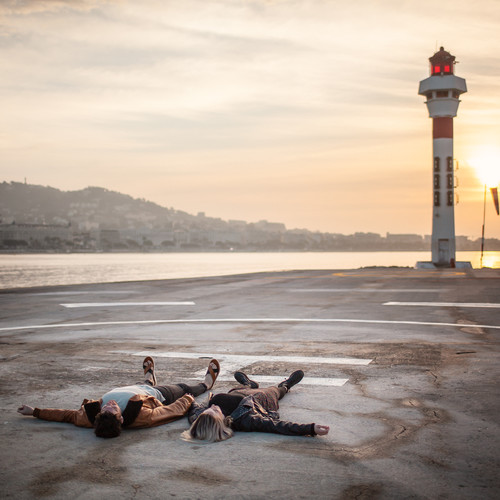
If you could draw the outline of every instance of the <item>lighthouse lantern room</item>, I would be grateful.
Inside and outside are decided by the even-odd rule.
[[[432,163],[433,205],[431,249],[432,253],[431,267],[456,267],[454,212],[455,196],[454,191],[455,185],[453,151],[453,119],[457,114],[459,103],[459,96],[467,91],[465,80],[454,75],[455,63],[455,57],[441,47],[430,59],[430,76],[420,82],[419,94],[426,97],[426,103],[429,114],[433,121],[433,159]],[[423,263],[419,263],[419,267],[426,267]]]

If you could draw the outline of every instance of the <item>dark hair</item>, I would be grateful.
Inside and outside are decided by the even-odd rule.
[[[117,418],[115,414],[107,411],[97,413],[94,424],[95,429],[95,433],[97,437],[108,438],[118,437],[121,432],[121,421]]]

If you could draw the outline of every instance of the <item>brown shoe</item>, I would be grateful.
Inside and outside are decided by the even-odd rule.
[[[205,377],[204,382],[207,387],[207,390],[212,389],[218,376],[220,372],[220,364],[216,359],[212,359],[209,363]]]
[[[146,383],[152,386],[156,386],[157,384],[157,380],[155,374],[155,364],[153,358],[149,356],[148,356],[143,360],[143,365],[145,380]]]

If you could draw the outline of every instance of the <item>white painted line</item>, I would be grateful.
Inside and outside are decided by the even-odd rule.
[[[500,308],[500,303],[462,303],[440,302],[387,302],[382,305],[388,305],[395,306],[393,305],[406,306],[415,306],[438,307],[454,307],[477,308]]]
[[[340,293],[346,292],[375,293],[434,293],[446,291],[448,290],[444,289],[436,289],[438,288],[430,289],[377,289],[355,288],[323,288],[319,289],[291,289],[286,291],[291,292],[310,292],[319,293],[323,292]]]
[[[379,320],[324,318],[222,318],[201,319],[169,319],[147,320],[112,321],[71,323],[62,323],[39,325],[28,325],[12,327],[4,327],[0,328],[0,332],[15,331],[33,329],[74,328],[96,326],[113,326],[136,325],[171,324],[213,324],[236,323],[310,323],[315,324],[341,323],[364,324],[395,325],[426,326],[469,328],[477,328],[500,329],[500,325],[469,324],[459,323],[424,322],[414,321]]]
[[[118,302],[86,303],[71,303],[59,304],[62,306],[68,308],[77,308],[100,307],[117,307],[140,306],[167,306],[190,305],[195,305],[195,302],[186,301],[188,302]]]
[[[271,356],[261,355],[257,356],[247,355],[237,355],[222,353],[197,353],[175,352],[142,351],[138,352],[122,350],[117,351],[110,351],[114,354],[126,354],[143,358],[150,355],[156,358],[171,358],[204,359],[208,360],[215,358],[219,360],[221,364],[221,373],[218,378],[218,381],[227,382],[235,382],[233,374],[234,372],[257,362],[261,363],[264,362],[274,363],[278,362],[289,363],[293,363],[296,368],[312,363],[313,364],[367,365],[373,360],[369,359],[353,358],[330,358],[299,356]],[[344,385],[350,379],[346,378],[332,378],[310,377],[306,375],[300,385],[332,386],[339,387]],[[284,376],[274,376],[260,375],[250,372],[246,373],[254,380],[259,383],[264,383],[270,385],[276,385],[283,381],[289,374],[284,374]],[[196,379],[203,378],[206,372],[206,367],[192,376]]]
[[[340,357],[325,358],[325,357],[300,356],[260,355],[242,355],[222,353],[207,353],[175,352],[164,352],[154,350],[154,356],[160,358],[210,359],[215,358],[226,363],[236,363],[238,367],[245,366],[259,362],[284,362],[300,364],[303,363],[329,364],[354,365],[368,365],[373,360],[371,359]],[[112,351],[113,353],[126,354],[142,357],[151,355],[151,351],[127,351],[122,350],[118,351]]]
[[[116,291],[106,290],[99,290],[97,291],[69,291],[51,292],[29,293],[25,295],[34,296],[47,296],[56,295],[54,296],[61,295],[79,295],[88,294],[92,295],[109,294],[122,294],[135,293],[135,290]]]
[[[300,384],[301,385],[326,386],[341,387],[348,382],[349,378],[330,378],[308,377],[306,374]],[[251,379],[261,384],[265,384],[265,387],[278,384],[284,380],[284,377],[257,375],[251,374]],[[226,382],[235,382],[234,377],[223,377],[218,377],[217,381]]]

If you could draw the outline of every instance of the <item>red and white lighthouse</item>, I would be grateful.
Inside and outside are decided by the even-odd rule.
[[[454,212],[455,198],[454,190],[455,186],[453,151],[453,119],[457,114],[459,103],[459,96],[467,91],[465,79],[454,75],[455,57],[441,47],[430,59],[430,76],[420,82],[418,93],[428,98],[426,103],[430,117],[433,121],[433,206],[431,250],[432,254],[432,265],[442,267],[456,267],[456,260]]]

